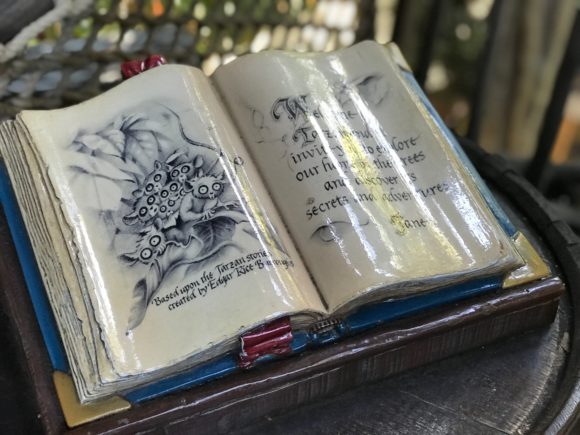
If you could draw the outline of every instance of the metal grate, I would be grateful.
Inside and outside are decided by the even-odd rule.
[[[365,10],[365,0],[240,0],[97,0],[89,10],[56,24],[28,43],[26,50],[18,57],[0,66],[0,118],[10,117],[25,108],[46,109],[66,106],[91,98],[118,83],[121,78],[119,70],[120,63],[128,59],[145,57],[155,53],[163,54],[169,61],[202,67],[209,74],[218,66],[242,54],[272,48],[317,51],[331,50],[354,43],[362,31],[372,27],[373,15],[360,13]]]

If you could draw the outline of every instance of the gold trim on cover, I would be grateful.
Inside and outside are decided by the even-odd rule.
[[[507,275],[503,282],[503,288],[508,288],[534,281],[550,276],[550,269],[536,250],[522,233],[519,231],[514,240],[515,247],[522,257],[526,264]]]
[[[129,409],[132,405],[127,401],[118,396],[115,396],[89,404],[81,404],[78,398],[71,376],[59,371],[53,371],[53,379],[56,390],[67,425],[72,428],[84,424],[102,417]]]

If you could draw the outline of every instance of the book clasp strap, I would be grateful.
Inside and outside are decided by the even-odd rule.
[[[152,55],[142,60],[133,60],[127,61],[122,63],[120,68],[122,75],[125,80],[130,78],[143,72],[158,66],[163,65],[167,63],[166,59],[160,55]]]
[[[291,324],[289,317],[285,317],[266,324],[251,332],[245,334],[240,337],[241,345],[241,349],[239,355],[239,366],[242,368],[250,368],[259,357],[270,355],[284,355],[289,353],[293,350],[290,345],[293,339]]]

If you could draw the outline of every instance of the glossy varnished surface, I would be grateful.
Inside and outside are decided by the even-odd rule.
[[[569,296],[562,300],[556,320],[552,325],[502,342],[484,347],[389,378],[353,389],[341,395],[279,413],[267,415],[249,425],[243,415],[255,412],[250,402],[240,404],[239,408],[213,409],[202,406],[194,412],[195,393],[183,398],[174,396],[168,397],[181,417],[166,426],[166,430],[198,432],[204,428],[198,422],[217,412],[221,416],[215,420],[217,431],[229,432],[234,428],[242,434],[267,433],[436,433],[516,433],[539,432],[546,428],[571,430],[577,401],[575,397],[578,360],[575,333],[575,318],[570,314],[577,290],[571,285]],[[43,412],[56,413],[52,430],[58,430],[58,414],[50,400],[53,393],[40,372],[47,361],[30,361],[31,369],[3,363],[0,394],[1,402],[13,405],[1,408],[3,428],[32,432],[39,427],[35,420],[37,410],[30,390],[15,390],[13,375],[27,379],[34,375],[44,392]],[[523,219],[520,224],[531,227],[545,221],[542,232],[548,245],[559,247],[557,258],[564,276],[572,281],[577,270],[570,264],[571,258],[562,254],[564,248],[573,253],[576,245],[570,235],[556,223],[550,221],[550,215],[527,209],[536,217]],[[312,377],[312,383],[303,383],[296,391],[297,396],[308,395],[313,385],[324,391],[324,387]],[[536,204],[529,197],[519,194],[516,205],[511,205],[512,212],[521,215],[521,205]],[[13,360],[24,353],[35,354],[35,349],[21,349],[15,345],[9,357]],[[142,410],[159,411],[164,407],[159,403],[149,403]],[[214,394],[219,384],[204,387],[207,396]],[[256,372],[244,375],[244,380],[251,380],[260,374]],[[367,373],[373,370],[372,364],[360,373]],[[120,417],[117,424],[126,424],[126,419]],[[21,404],[16,410],[13,402],[18,400]],[[334,376],[334,380],[353,381]],[[512,186],[512,195],[520,192]],[[104,430],[103,424],[92,426]],[[354,371],[344,373],[352,377]],[[276,365],[270,368],[275,373]]]

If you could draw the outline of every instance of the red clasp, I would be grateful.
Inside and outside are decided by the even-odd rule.
[[[239,365],[242,369],[251,367],[257,358],[266,355],[282,355],[290,353],[292,350],[290,346],[293,338],[291,325],[289,317],[278,319],[242,336],[241,337],[241,350],[239,356]]]
[[[127,79],[153,68],[167,63],[165,58],[160,55],[152,55],[143,60],[135,60],[127,61],[121,64],[121,72],[124,79]]]

